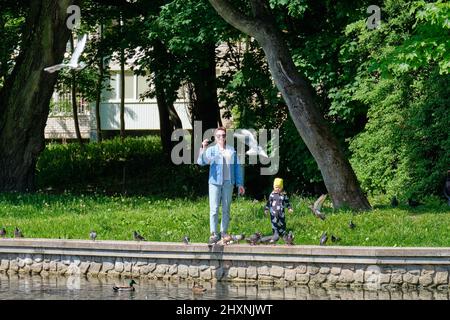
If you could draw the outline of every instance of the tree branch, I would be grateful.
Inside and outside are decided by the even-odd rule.
[[[254,18],[249,17],[241,12],[237,9],[227,0],[209,0],[210,3],[222,18],[234,27],[242,32],[247,34],[251,36],[255,35],[262,24],[262,21],[256,17]]]

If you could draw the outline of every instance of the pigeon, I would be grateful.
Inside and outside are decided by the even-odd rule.
[[[223,234],[221,239],[220,241],[222,245],[228,245],[233,239],[231,235],[227,234]]]
[[[326,244],[327,240],[328,240],[327,233],[328,232],[324,232],[321,237],[320,240],[320,244],[321,246]]]
[[[245,238],[245,234],[240,234],[238,235],[232,235],[232,239],[231,243],[239,243],[239,241],[244,239]]]
[[[293,231],[289,231],[289,233],[283,237],[284,242],[288,245],[293,245],[294,236],[292,232]]]
[[[91,240],[95,241],[96,237],[97,237],[97,233],[93,230],[91,230],[89,235]]]
[[[315,216],[321,219],[321,220],[325,220],[325,214],[320,211],[323,204],[327,196],[326,194],[323,194],[316,200],[313,206],[310,205],[309,207]]]
[[[268,243],[272,240],[273,236],[274,235],[270,235],[266,236],[262,236],[259,240],[259,243],[263,243],[264,244]]]
[[[413,198],[408,198],[408,204],[409,206],[414,208],[418,206],[424,204],[417,201],[412,199]]]
[[[6,237],[6,233],[7,233],[5,228],[3,226],[0,230],[0,235],[3,239],[4,238]]]
[[[234,132],[234,137],[244,141],[244,143],[248,145],[250,149],[245,153],[248,155],[260,155],[266,158],[269,158],[267,154],[263,149],[262,147],[258,145],[257,141],[253,134],[253,133],[246,129],[239,129],[239,132]]]
[[[337,242],[341,240],[339,237],[335,236],[332,234],[331,237],[331,241],[333,242]]]
[[[275,232],[272,236],[272,237],[269,242],[270,244],[274,244],[279,240],[279,236],[278,232]]]
[[[17,238],[22,238],[24,237],[22,232],[21,231],[17,226],[14,231],[14,237]]]
[[[209,248],[211,245],[212,247],[212,245],[217,243],[220,239],[219,235],[214,232],[213,232],[210,237],[208,243]]]
[[[391,201],[391,206],[393,207],[397,207],[399,203],[398,202],[397,198],[394,196]]]
[[[353,220],[350,220],[349,225],[348,225],[350,229],[353,229],[357,226],[351,221]]]
[[[187,245],[188,245],[190,241],[190,239],[187,235],[183,237],[183,243]]]
[[[249,245],[255,245],[259,243],[261,239],[261,235],[262,236],[260,232],[256,232],[256,233],[252,235],[248,238],[245,240],[251,244]]]
[[[136,231],[133,232],[134,240],[139,241],[145,241],[145,238]]]
[[[44,68],[44,71],[51,73],[53,73],[63,68],[67,67],[71,69],[78,70],[79,70],[83,69],[86,65],[85,63],[81,62],[79,63],[78,61],[84,49],[86,43],[87,37],[86,33],[77,44],[76,48],[75,49],[69,62],[70,63],[63,63],[48,67]]]

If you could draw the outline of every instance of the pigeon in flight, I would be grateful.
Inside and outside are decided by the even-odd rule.
[[[253,134],[249,130],[245,129],[239,129],[239,132],[234,132],[234,137],[239,138],[237,139],[243,140],[244,143],[248,145],[250,149],[245,153],[248,155],[260,155],[266,158],[269,158],[267,154],[263,149],[262,147],[258,145],[257,141]]]
[[[51,73],[53,73],[63,68],[67,67],[71,69],[78,70],[79,70],[83,69],[86,65],[85,63],[81,62],[79,63],[78,61],[84,49],[87,39],[87,35],[85,34],[79,42],[78,42],[76,47],[69,62],[70,63],[63,63],[52,66],[51,66],[44,68],[44,71]]]
[[[133,231],[134,240],[139,241],[145,241],[145,238],[136,231]]]
[[[91,230],[89,235],[91,240],[95,241],[96,237],[97,237],[97,233],[93,230]]]
[[[320,211],[325,200],[327,196],[327,194],[323,194],[316,200],[313,206],[310,205],[309,207],[315,216],[321,219],[321,220],[325,220],[325,214]]]

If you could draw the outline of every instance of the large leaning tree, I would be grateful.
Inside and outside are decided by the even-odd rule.
[[[247,14],[226,0],[208,0],[223,19],[242,32],[256,39],[261,46],[265,53],[272,76],[288,107],[290,115],[299,133],[318,165],[335,208],[347,207],[357,210],[365,210],[370,209],[370,204],[361,189],[355,174],[348,160],[319,111],[314,99],[314,91],[308,81],[297,69],[293,61],[286,42],[276,24],[267,0],[249,0],[251,14]]]
[[[30,1],[25,23],[22,33],[22,45],[18,56],[15,61],[15,66],[12,72],[7,78],[4,86],[0,92],[0,191],[31,191],[34,185],[35,167],[38,156],[45,146],[44,131],[49,111],[49,104],[58,73],[51,74],[43,71],[45,67],[60,63],[63,59],[70,33],[66,25],[67,13],[67,7],[77,1],[69,0],[42,0],[40,1]]]

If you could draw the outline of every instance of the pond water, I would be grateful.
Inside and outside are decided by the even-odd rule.
[[[52,276],[44,277],[40,276],[0,274],[0,300],[150,300],[233,300],[238,299],[263,300],[267,299],[276,300],[449,300],[449,288],[439,290],[394,288],[386,289],[371,290],[360,288],[356,289],[346,288],[330,288],[299,286],[287,286],[244,284],[238,284],[223,282],[210,283],[206,282],[201,284],[207,289],[203,294],[193,294],[192,289],[193,281],[170,281],[143,279],[137,279],[136,292],[114,292],[112,288],[115,285],[127,285],[129,280],[121,278],[104,278],[71,276],[67,277],[61,276]]]

